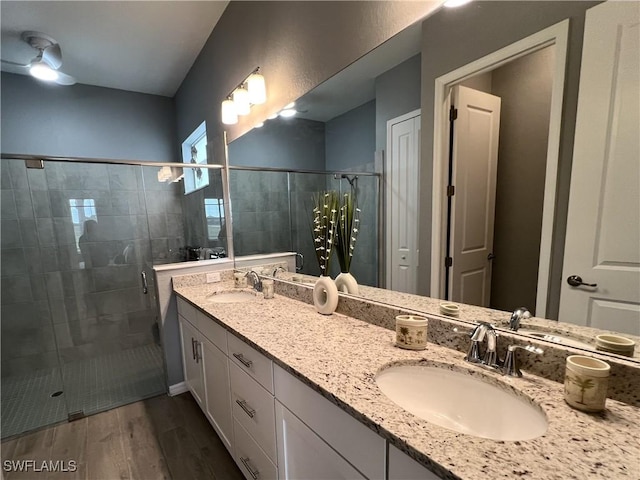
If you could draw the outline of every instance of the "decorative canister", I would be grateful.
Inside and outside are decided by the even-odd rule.
[[[596,412],[604,410],[607,393],[608,380],[610,369],[610,365],[602,360],[580,355],[572,355],[567,357],[566,364],[564,396],[567,403],[574,408],[587,412]]]
[[[234,272],[234,287],[237,288],[243,288],[247,286],[247,280],[245,274],[240,272],[236,272],[235,274]]]
[[[274,281],[271,279],[263,279],[262,282],[262,286],[263,290],[262,291],[265,299],[270,299],[274,298]]]
[[[596,336],[596,349],[602,351],[632,357],[634,356],[635,342],[632,340],[622,336],[610,334],[602,334]]]
[[[396,345],[402,348],[416,350],[422,350],[426,348],[427,338],[427,328],[428,322],[426,318],[412,315],[400,315],[396,317]]]

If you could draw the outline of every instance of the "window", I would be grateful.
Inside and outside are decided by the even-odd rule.
[[[217,241],[224,224],[224,208],[223,199],[217,198],[205,198],[204,203],[207,226],[208,239]]]
[[[94,199],[69,199],[70,211],[74,229],[74,234],[78,253],[80,253],[79,242],[80,237],[84,232],[84,226],[86,221],[89,220],[97,221],[97,217],[95,203]]]
[[[183,163],[192,164],[207,164],[207,143],[206,122],[203,122],[182,144],[182,153]],[[185,195],[209,185],[209,171],[205,168],[188,168],[184,170],[184,181]]]

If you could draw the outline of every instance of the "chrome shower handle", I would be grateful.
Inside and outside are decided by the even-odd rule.
[[[146,274],[143,270],[141,273],[142,284],[143,288],[143,294],[148,294],[148,286]]]

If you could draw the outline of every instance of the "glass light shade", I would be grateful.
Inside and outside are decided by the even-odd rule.
[[[54,81],[58,79],[58,73],[50,67],[50,66],[43,62],[38,62],[32,64],[28,72],[34,77],[41,80],[48,81]]]
[[[249,94],[249,102],[255,105],[262,104],[266,102],[266,86],[264,76],[258,73],[252,73],[247,80],[247,86]]]
[[[249,92],[244,88],[240,87],[235,90],[232,95],[234,103],[236,107],[236,111],[238,115],[248,115],[250,112],[250,107]]]
[[[231,99],[227,99],[222,102],[221,109],[221,119],[223,124],[232,125],[238,123],[238,116],[235,103]]]

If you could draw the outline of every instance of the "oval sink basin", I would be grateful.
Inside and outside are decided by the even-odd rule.
[[[522,333],[532,337],[538,338],[547,341],[559,344],[578,348],[587,349],[593,349],[594,346],[584,342],[568,337],[560,335],[542,332],[526,330],[519,330],[518,333]]]
[[[546,416],[542,409],[516,394],[511,393],[471,375],[436,367],[416,365],[403,365],[384,369],[376,377],[376,382],[383,393],[396,404],[415,415],[434,424],[457,432],[495,440],[512,441],[533,439],[542,435],[547,431],[548,423]]]
[[[206,300],[213,303],[237,303],[252,302],[259,301],[260,297],[258,296],[258,292],[254,292],[244,291],[227,291],[223,292],[215,293]]]

